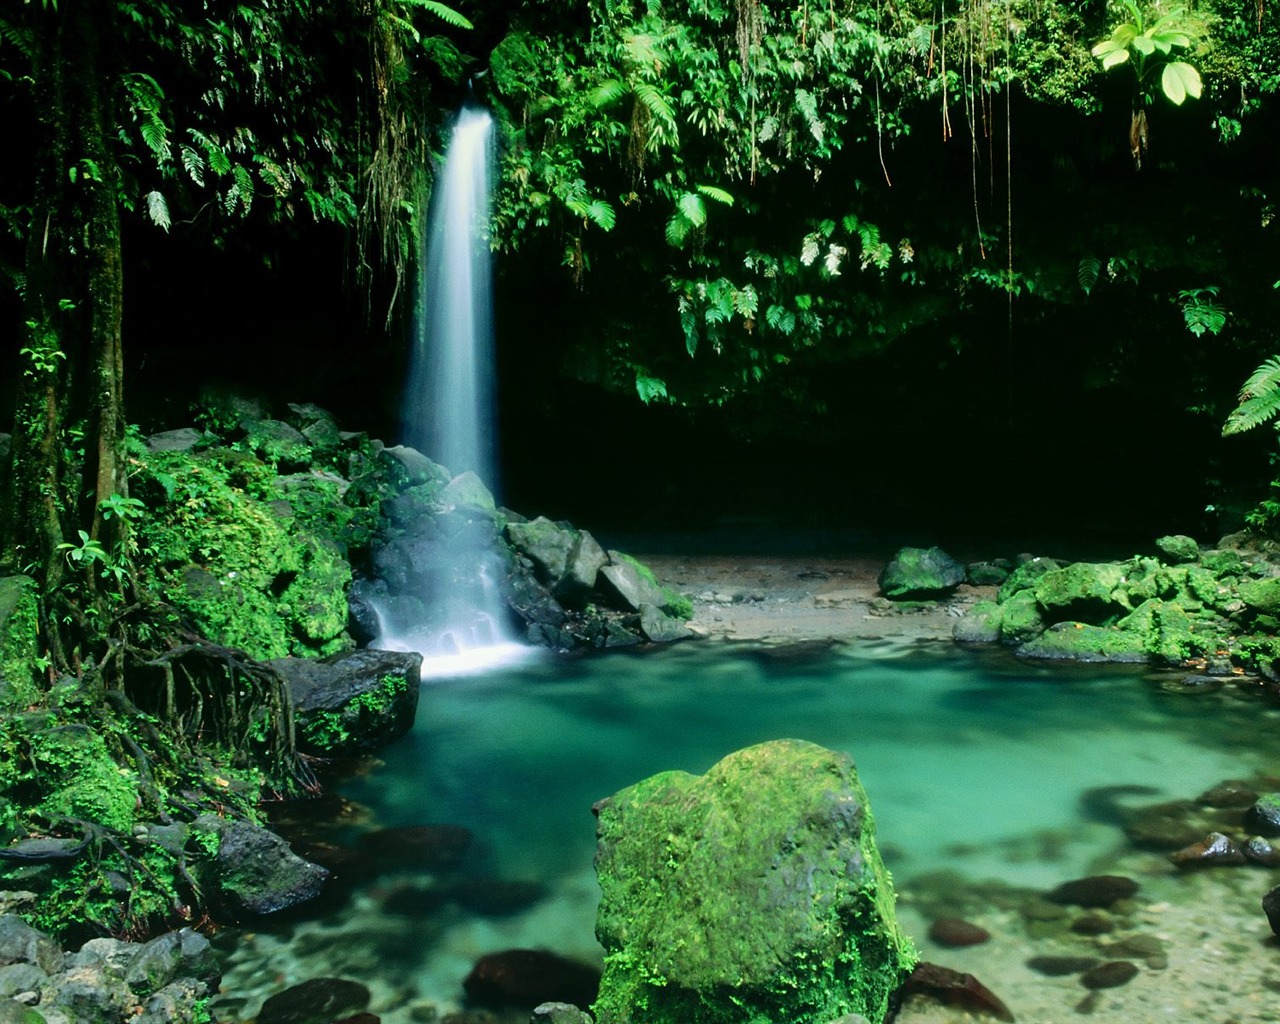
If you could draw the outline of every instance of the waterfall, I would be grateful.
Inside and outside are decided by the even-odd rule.
[[[493,119],[487,111],[470,105],[460,112],[431,200],[414,343],[405,404],[405,435],[408,443],[455,475],[449,489],[472,494],[496,487],[491,257],[488,239],[490,165],[492,161]],[[442,530],[437,518],[428,534],[401,546],[414,593],[372,602],[380,629],[373,647],[422,652],[424,678],[471,673],[523,657],[529,650],[510,636],[507,610],[497,583],[505,569],[494,548],[491,520],[459,510]]]

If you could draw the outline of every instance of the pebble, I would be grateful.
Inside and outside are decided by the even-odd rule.
[[[1201,794],[1196,801],[1200,805],[1222,808],[1250,807],[1258,798],[1257,792],[1246,783],[1240,780],[1225,780]]]
[[[1091,912],[1082,915],[1074,920],[1071,925],[1071,930],[1077,934],[1095,936],[1110,933],[1116,928],[1116,922],[1109,916],[1104,913],[1096,912]]]
[[[1247,841],[1241,849],[1247,859],[1268,867],[1280,866],[1280,849],[1278,849],[1265,839],[1259,836],[1254,836]]]
[[[965,947],[984,943],[991,938],[990,933],[984,928],[959,918],[940,918],[933,921],[928,932],[929,939],[940,945],[950,947]]]
[[[1244,864],[1245,856],[1229,837],[1219,832],[1211,832],[1198,842],[1169,854],[1169,859],[1180,868],[1231,865]]]
[[[1130,961],[1115,960],[1100,964],[1083,973],[1080,977],[1081,984],[1090,989],[1095,990],[1118,987],[1128,983],[1139,973],[1137,966]]]

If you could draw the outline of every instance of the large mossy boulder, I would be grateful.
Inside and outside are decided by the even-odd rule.
[[[1143,662],[1148,658],[1144,637],[1140,634],[1117,628],[1111,628],[1076,622],[1061,622],[1047,629],[1036,638],[1020,646],[1017,652],[1020,656],[1048,660],[1070,660],[1084,662]]]
[[[896,922],[893,888],[874,841],[874,820],[851,758],[805,741],[781,740],[753,746],[726,757],[700,777],[679,771],[661,772],[598,803],[596,867],[602,894],[596,933],[605,950],[605,969],[594,1011],[599,1024],[743,1024],[766,1021],[793,1024],[824,1024],[857,1013],[878,1024],[886,1018],[892,995],[916,962],[916,952]]]
[[[304,752],[323,756],[350,755],[376,751],[407,733],[412,727],[419,699],[422,655],[417,653],[364,649],[319,660],[292,658],[269,662],[286,678],[294,701],[295,725],[299,746]]]
[[[944,596],[955,590],[966,578],[966,567],[938,547],[922,548],[906,547],[899,550],[881,572],[878,579],[879,588],[886,597],[896,600],[932,599]]]
[[[1048,621],[1053,622],[1067,620],[1090,622],[1100,622],[1108,617],[1122,614],[1127,610],[1115,594],[1125,579],[1125,569],[1119,564],[1076,562],[1065,567],[1045,572],[1035,582],[1033,592]]]

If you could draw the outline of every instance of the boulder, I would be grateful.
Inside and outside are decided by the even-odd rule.
[[[1275,935],[1280,936],[1280,886],[1276,886],[1267,892],[1262,899],[1262,907],[1267,918],[1272,931]]]
[[[441,487],[449,481],[450,477],[448,470],[440,466],[415,449],[404,445],[381,448],[376,457],[391,473],[400,491],[417,485],[430,484]]]
[[[48,936],[32,928],[19,915],[7,914],[0,917],[0,965],[17,964],[27,964],[36,966],[47,974],[53,974],[62,968],[64,960],[63,950]]]
[[[617,551],[609,551],[609,564],[601,568],[601,575],[614,595],[619,606],[632,611],[639,611],[643,605],[648,604],[660,607],[666,604],[666,597],[661,587],[647,570],[634,560]]]
[[[365,649],[336,655],[319,661],[300,658],[277,659],[267,662],[285,677],[293,697],[296,729],[300,750],[325,756],[358,754],[377,750],[407,733],[414,722],[420,689],[422,654]]]
[[[192,426],[162,431],[146,437],[144,444],[149,452],[185,452],[193,450],[199,443],[203,437],[202,432]]]
[[[966,579],[966,567],[938,547],[924,548],[905,547],[899,550],[881,572],[877,580],[881,591],[889,599],[900,600],[930,599],[948,595]]]
[[[1280,576],[1264,579],[1241,582],[1238,587],[1238,596],[1251,610],[1264,615],[1280,617]]]
[[[1199,561],[1200,557],[1199,546],[1193,538],[1185,535],[1167,535],[1159,538],[1155,541],[1155,545],[1167,561],[1172,564],[1191,563]]]
[[[990,601],[982,601],[973,605],[962,618],[958,620],[953,628],[953,637],[958,643],[993,643],[1001,639],[1002,623],[1002,612],[1000,606]]]
[[[529,522],[508,524],[506,532],[509,542],[533,563],[538,580],[546,586],[558,600],[570,607],[583,607],[597,586],[597,576],[610,560],[603,548],[589,533],[540,517]]]
[[[600,978],[599,969],[545,950],[511,949],[482,956],[462,983],[469,1002],[477,1005],[496,1008],[515,1007],[533,1011],[535,1007],[552,1001],[575,1005],[588,1005],[595,1000]]]
[[[1100,624],[1107,619],[1128,610],[1113,595],[1125,580],[1125,569],[1118,564],[1076,562],[1067,567],[1046,572],[1037,579],[1033,588],[1036,598],[1049,622],[1068,620]]]
[[[368,988],[360,982],[339,978],[312,978],[278,992],[265,1000],[256,1018],[257,1024],[326,1024],[360,1013],[369,1005],[371,994]]]
[[[847,1014],[861,1014],[877,1024],[885,1019],[894,994],[916,961],[915,949],[897,925],[892,886],[875,844],[873,819],[851,758],[806,742],[780,739],[733,753],[698,777],[677,770],[660,773],[597,803],[597,872],[602,894],[595,930],[606,954],[599,998],[593,1009],[600,1024],[633,1021],[636,1007],[645,1007],[645,1024],[725,1024],[755,1020],[786,1021],[790,1024],[824,1024]]]
[[[1144,662],[1148,656],[1141,636],[1122,630],[1076,622],[1060,622],[1046,630],[1033,640],[1019,647],[1017,653],[1021,656],[1049,660],[1071,660],[1083,662]]]
[[[640,608],[640,630],[644,638],[654,643],[666,643],[686,638],[692,635],[691,630],[680,620],[669,616],[658,607],[652,604],[642,604]]]
[[[329,875],[328,871],[297,856],[283,839],[268,830],[242,821],[226,820],[211,814],[203,814],[192,823],[193,831],[214,835],[219,846],[214,861],[214,884],[221,901],[235,918],[249,918],[271,914],[297,905],[318,896]]]
[[[1045,625],[1039,604],[1036,600],[1033,590],[1025,589],[1014,592],[1001,606],[1000,638],[1004,643],[1015,647],[1028,643],[1043,632]]]
[[[496,504],[493,495],[475,472],[469,470],[455,476],[439,493],[438,498],[439,503],[447,507],[473,509],[489,515],[496,514]]]
[[[1046,573],[1061,568],[1060,563],[1052,558],[1024,556],[1020,558],[1019,564],[1000,587],[997,598],[1000,603],[1004,604],[1015,594],[1033,587],[1038,579]]]

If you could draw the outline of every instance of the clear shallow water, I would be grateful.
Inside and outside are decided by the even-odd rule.
[[[973,652],[947,644],[766,647],[703,642],[650,651],[540,660],[490,675],[425,683],[415,731],[383,754],[384,767],[345,786],[344,793],[369,808],[371,829],[443,822],[472,829],[476,841],[459,871],[479,877],[540,883],[547,895],[527,910],[486,918],[452,903],[424,900],[421,914],[407,908],[438,880],[408,876],[373,881],[333,917],[263,934],[236,955],[226,988],[241,991],[272,979],[276,989],[319,973],[357,977],[379,990],[384,1021],[418,1003],[451,1006],[462,1000],[461,981],[478,956],[512,946],[543,947],[584,959],[595,959],[592,802],[657,771],[675,767],[699,773],[733,750],[771,738],[798,737],[852,754],[872,804],[882,851],[900,886],[938,868],[1042,889],[1104,867],[1124,838],[1113,825],[1088,820],[1080,796],[1096,786],[1150,786],[1142,802],[1193,796],[1222,779],[1277,769],[1277,711],[1224,693],[1193,698],[1163,692],[1143,668],[1128,666],[1044,666],[1014,660],[1003,652]]]

